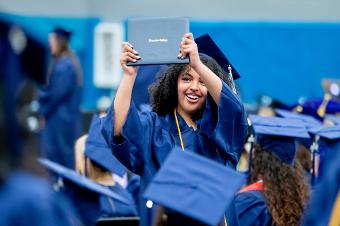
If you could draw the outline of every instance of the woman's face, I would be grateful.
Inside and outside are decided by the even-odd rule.
[[[205,101],[208,91],[204,84],[200,78],[199,74],[194,70],[190,68],[183,73],[178,77],[177,85],[178,91],[178,103],[177,110],[179,113],[183,113],[191,116],[199,111],[202,107]]]
[[[53,55],[57,55],[59,51],[59,48],[56,34],[52,33],[49,36],[49,43],[52,56]]]

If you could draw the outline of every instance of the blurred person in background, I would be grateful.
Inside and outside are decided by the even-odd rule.
[[[79,222],[73,207],[65,197],[60,195],[55,194],[42,169],[36,162],[36,158],[39,152],[37,134],[31,132],[29,124],[29,105],[34,95],[33,92],[34,85],[32,81],[36,81],[36,73],[32,74],[23,68],[23,62],[19,60],[24,52],[31,47],[31,39],[28,38],[27,46],[25,46],[23,52],[15,52],[12,44],[8,39],[8,33],[12,26],[8,26],[0,23],[0,45],[5,62],[0,69],[0,133],[1,137],[0,146],[0,225],[13,226],[35,225],[38,226],[79,225]],[[31,58],[37,66],[40,59],[31,57]]]
[[[50,34],[49,41],[52,59],[49,68],[45,86],[40,90],[38,95],[39,109],[39,116],[40,126],[42,130],[42,153],[44,157],[61,164],[69,168],[74,168],[74,154],[73,150],[75,142],[80,132],[81,117],[80,113],[81,93],[82,78],[81,67],[79,61],[75,54],[70,50],[69,43],[71,36],[70,32],[61,28],[55,28]]]

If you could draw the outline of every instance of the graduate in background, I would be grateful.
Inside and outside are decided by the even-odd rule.
[[[76,168],[77,172],[106,187],[130,201],[129,205],[118,202],[106,196],[101,196],[99,200],[100,206],[100,217],[112,217],[133,216],[137,216],[137,209],[132,194],[130,194],[128,190],[124,188],[118,183],[115,180],[114,174],[122,178],[127,172],[126,168],[112,155],[111,151],[103,138],[100,130],[101,128],[101,119],[96,115],[94,114],[88,134],[83,136],[77,141],[76,148]],[[83,142],[85,145],[81,147],[79,142]]]
[[[171,65],[154,85],[151,89],[152,97],[152,112],[139,113],[131,99],[131,94],[137,72],[137,67],[126,66],[128,61],[137,61],[139,57],[137,51],[129,44],[124,44],[121,59],[121,65],[124,71],[124,75],[119,87],[114,101],[103,124],[103,134],[116,157],[131,171],[141,176],[141,192],[143,192],[152,178],[161,166],[169,153],[175,147],[180,147],[184,151],[193,151],[221,163],[235,168],[240,156],[247,133],[247,124],[245,110],[238,96],[234,93],[229,75],[226,71],[228,65],[222,65],[225,70],[211,57],[200,53],[191,33],[183,35],[179,57],[189,56],[190,60],[190,65]],[[209,53],[222,53],[208,35],[201,41],[201,45],[212,46]],[[150,219],[149,213],[145,208],[144,200],[141,215],[142,225],[150,225],[152,222],[143,219]],[[225,63],[227,58],[222,56]]]
[[[340,125],[320,128],[311,131],[311,133],[320,137],[319,144],[323,143],[323,145],[328,149],[324,160],[325,162],[324,167],[314,191],[313,190],[312,196],[302,223],[303,226],[322,226],[327,225],[332,226],[336,226],[340,225],[340,154]]]
[[[52,59],[47,77],[46,85],[40,90],[38,98],[39,107],[40,126],[42,130],[42,153],[44,157],[61,164],[69,168],[74,168],[74,154],[73,150],[75,141],[79,135],[81,118],[80,112],[81,92],[82,77],[80,65],[78,60],[74,53],[72,53],[69,47],[69,41],[71,33],[61,28],[55,28],[49,37]]]
[[[244,226],[257,225],[261,226],[270,225],[282,226],[287,225],[299,225],[307,201],[309,196],[309,187],[307,182],[304,178],[303,170],[298,161],[295,161],[296,148],[294,139],[295,137],[308,138],[309,135],[304,125],[301,121],[294,119],[288,119],[273,117],[268,117],[252,116],[251,118],[256,135],[257,143],[254,148],[253,160],[250,173],[250,180],[251,184],[241,190],[236,196],[235,201],[235,205],[240,225]]]

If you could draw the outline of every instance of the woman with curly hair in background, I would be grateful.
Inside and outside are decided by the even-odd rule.
[[[254,129],[263,133],[262,128],[266,128],[265,134],[257,134],[257,143],[254,148],[254,156],[251,168],[250,179],[250,185],[244,188],[236,195],[235,202],[236,211],[238,216],[240,225],[244,226],[267,225],[274,225],[278,226],[291,225],[289,226],[299,225],[307,202],[309,197],[309,188],[308,183],[304,177],[304,171],[301,165],[295,158],[296,148],[293,136],[308,136],[306,132],[298,134],[293,130],[297,128],[295,125],[289,125],[290,121],[285,119],[280,119],[277,127],[273,126],[273,122],[278,119],[275,117],[254,117],[256,122],[261,120],[260,124],[254,124]]]
[[[184,35],[180,44],[180,57],[189,56],[190,64],[180,65],[170,65],[160,79],[151,87],[152,103],[152,112],[138,112],[131,98],[132,89],[137,75],[137,67],[127,66],[128,61],[137,61],[140,57],[134,48],[128,43],[123,45],[123,52],[121,56],[121,65],[124,72],[123,78],[117,91],[113,105],[109,110],[106,118],[103,122],[103,134],[116,157],[131,171],[141,176],[141,195],[172,149],[177,146],[186,151],[193,151],[223,164],[236,167],[246,137],[247,129],[246,113],[239,98],[232,90],[227,83],[228,75],[212,57],[198,52],[198,48],[192,34],[188,33]],[[145,200],[141,199],[141,225],[152,225],[145,218],[151,219],[150,210],[145,208]],[[210,36],[208,42],[204,39],[203,43],[210,45],[211,41]]]

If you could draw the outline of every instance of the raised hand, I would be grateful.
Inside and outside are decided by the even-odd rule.
[[[133,47],[130,43],[126,42],[125,41],[122,45],[122,51],[120,59],[120,64],[125,74],[132,76],[134,76],[137,74],[138,68],[139,67],[133,66],[127,66],[127,62],[135,62],[140,59],[140,56],[139,56],[137,51],[133,49]]]
[[[184,57],[188,56],[190,60],[190,66],[194,68],[200,63],[200,61],[197,44],[195,42],[192,33],[186,33],[182,38],[182,40],[180,44],[180,55],[179,53],[178,57]]]

